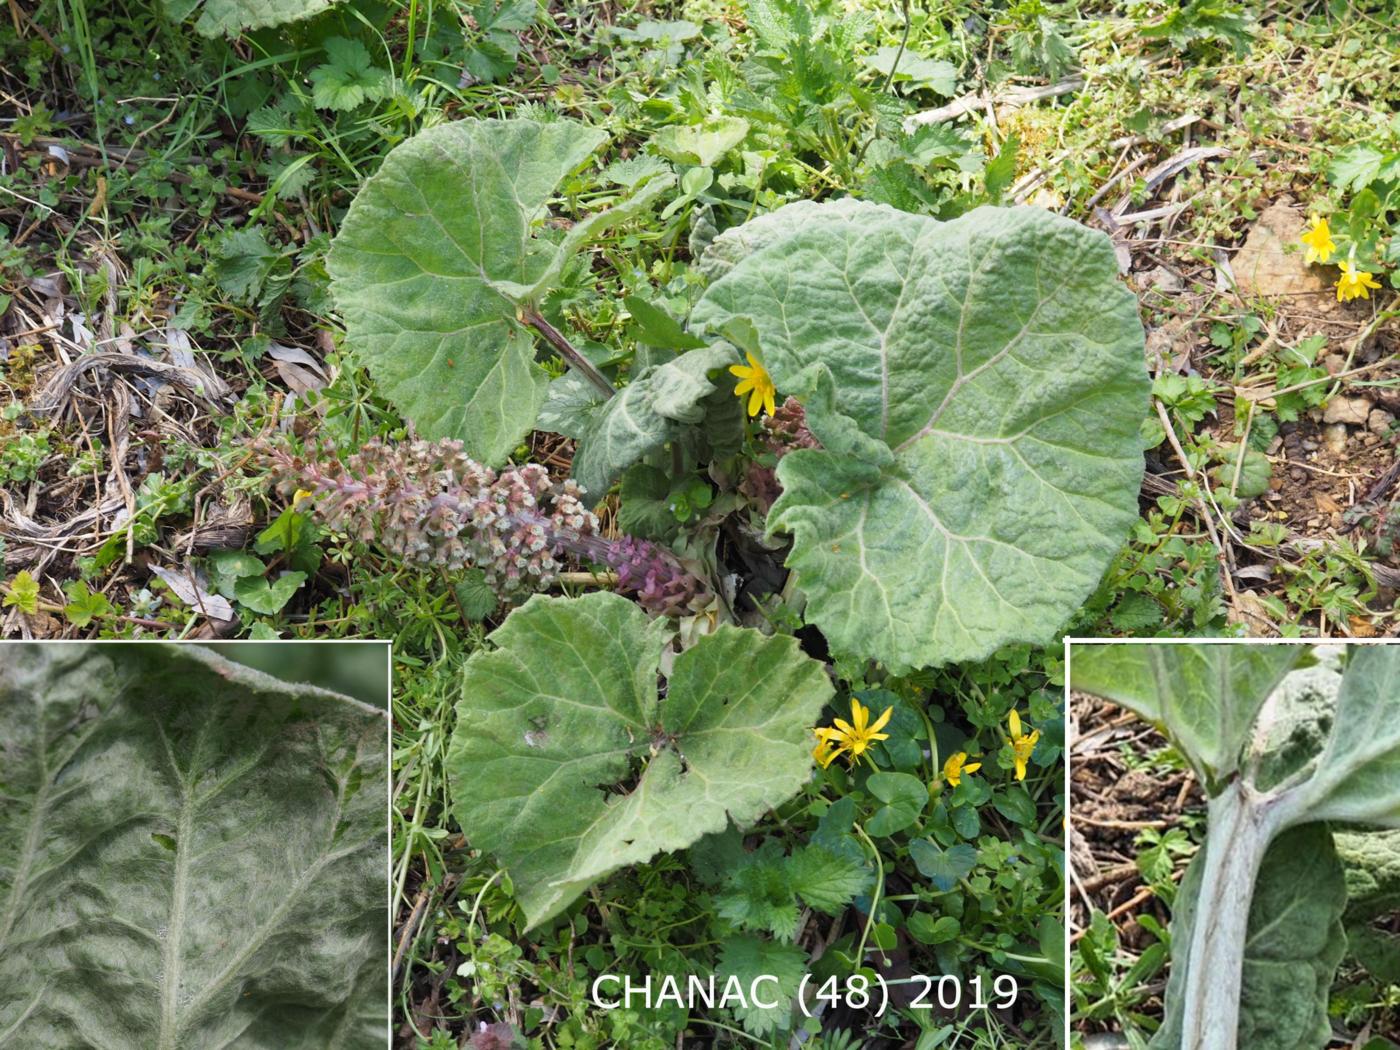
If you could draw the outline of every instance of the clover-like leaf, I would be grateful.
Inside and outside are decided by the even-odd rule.
[[[1073,643],[1070,651],[1071,687],[1117,703],[1159,725],[1208,784],[1220,784],[1239,768],[1240,757],[1263,703],[1305,654],[1304,647],[1288,645],[1249,645],[1151,642],[1136,644]]]
[[[377,1050],[384,1045],[388,964],[385,861],[387,728],[385,711],[324,690],[286,683],[193,647],[115,643],[67,647],[12,645],[0,658],[0,1046],[38,1050],[182,1050],[199,1047]]]
[[[1314,823],[1292,828],[1275,839],[1263,859],[1249,908],[1238,1031],[1239,1050],[1312,1050],[1327,1043],[1330,1033],[1327,1009],[1329,988],[1346,947],[1341,918],[1346,903],[1346,884],[1328,826]],[[1156,1050],[1178,1050],[1182,1041],[1182,995],[1189,974],[1183,946],[1190,945],[1202,880],[1203,858],[1199,857],[1188,867],[1173,908],[1172,945],[1177,949],[1167,989],[1165,1022],[1149,1044]]]
[[[509,870],[528,924],[533,927],[562,911],[594,881],[626,865],[687,846],[733,821],[750,822],[797,791],[810,772],[811,724],[833,691],[821,665],[800,652],[795,639],[725,626],[675,657],[663,700],[658,695],[658,668],[669,629],[624,598],[604,591],[577,598],[533,596],[488,637],[492,645],[469,658],[447,765],[457,819],[475,847],[494,853]]]
[[[780,209],[751,234],[723,234],[707,252],[711,272],[722,272],[697,304],[691,322],[719,334],[744,318],[757,330],[763,361],[781,393],[804,394],[825,371],[835,394],[831,408],[808,411],[808,423],[826,447],[789,453],[777,467],[784,491],[767,518],[769,529],[793,534],[789,564],[808,598],[807,613],[839,652],[880,659],[895,670],[982,658],[1007,642],[1047,643],[1096,585],[1134,519],[1143,465],[1140,426],[1148,402],[1142,331],[1133,296],[1119,284],[1112,248],[1105,236],[1036,208],[978,209],[947,224],[877,205],[845,202]],[[823,427],[842,436],[839,448],[822,437]]]

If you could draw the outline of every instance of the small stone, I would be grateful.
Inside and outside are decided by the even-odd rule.
[[[1346,358],[1345,354],[1335,353],[1331,353],[1326,355],[1318,361],[1318,365],[1322,368],[1330,375],[1334,376],[1345,370]]]
[[[1368,448],[1372,448],[1381,444],[1383,439],[1379,435],[1367,433],[1363,438],[1363,445]]]
[[[1314,452],[1318,450],[1320,446],[1317,440],[1309,438],[1306,438],[1301,441],[1301,446],[1305,451]]]
[[[1140,287],[1144,290],[1155,289],[1164,293],[1176,293],[1185,290],[1185,281],[1180,275],[1160,265],[1139,276]]]
[[[1328,401],[1324,411],[1323,422],[1330,424],[1347,424],[1365,426],[1374,404],[1365,398],[1335,397]]]
[[[1395,419],[1392,413],[1379,408],[1372,410],[1367,418],[1367,429],[1373,434],[1383,437],[1388,436]]]
[[[1341,423],[1336,423],[1325,428],[1323,432],[1323,442],[1328,451],[1336,455],[1342,455],[1345,451],[1347,440],[1347,427]]]
[[[1295,467],[1290,470],[1290,476],[1294,482],[1304,482],[1307,478],[1307,473],[1303,468]]]

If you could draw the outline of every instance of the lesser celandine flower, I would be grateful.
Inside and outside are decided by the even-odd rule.
[[[1343,261],[1339,264],[1342,272],[1337,282],[1337,300],[1343,302],[1358,298],[1369,299],[1370,289],[1379,289],[1381,286],[1370,272],[1354,270],[1351,261]]]
[[[1312,227],[1301,235],[1300,239],[1307,249],[1305,260],[1306,264],[1329,262],[1336,248],[1332,238],[1328,221],[1314,214],[1311,218]]]
[[[1024,780],[1028,761],[1040,737],[1040,730],[1034,729],[1028,734],[1023,734],[1019,713],[1013,708],[1009,715],[1010,734],[1015,764],[1015,776],[1018,781]]]
[[[747,353],[748,366],[736,365],[729,367],[729,372],[740,379],[735,388],[735,394],[741,398],[748,394],[747,414],[751,417],[758,416],[760,409],[764,409],[770,416],[776,412],[775,393],[775,386],[768,372],[752,353]]]
[[[815,729],[819,741],[812,756],[825,768],[840,754],[845,753],[848,761],[852,764],[868,751],[874,742],[890,738],[887,734],[879,732],[890,719],[893,707],[887,707],[873,724],[869,724],[869,710],[852,696],[851,703],[852,717],[850,723],[840,718],[834,720],[834,726]]]
[[[944,776],[950,786],[957,787],[961,781],[962,776],[970,774],[981,768],[981,762],[968,763],[968,756],[966,752],[958,752],[948,758],[943,767]]]

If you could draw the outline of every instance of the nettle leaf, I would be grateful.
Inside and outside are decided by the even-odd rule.
[[[194,27],[199,34],[206,37],[222,35],[235,36],[245,31],[303,20],[337,5],[341,0],[165,0],[164,6],[167,16],[178,21],[184,21],[198,11],[199,15]]]
[[[735,352],[727,343],[686,352],[672,360],[642,372],[615,395],[588,411],[573,435],[580,441],[573,460],[572,475],[593,498],[600,498],[625,469],[676,436],[680,425],[700,423],[705,414],[701,401],[716,389],[707,374],[739,360]],[[566,388],[577,393],[577,383]]]
[[[1259,646],[1197,643],[1075,644],[1070,654],[1071,687],[1121,704],[1162,728],[1207,783],[1220,783],[1239,768],[1240,756],[1263,703],[1304,654],[1302,647],[1286,645]]]
[[[810,727],[833,691],[821,664],[802,654],[795,639],[725,626],[676,656],[663,699],[658,696],[658,669],[669,628],[620,595],[602,592],[571,599],[536,595],[511,614],[467,662],[458,719],[447,762],[457,818],[475,847],[494,853],[509,870],[529,926],[558,914],[598,878],[664,851],[685,848],[706,834],[755,819],[796,792],[811,770]]]
[[[11,645],[0,662],[0,1045],[48,1050],[182,1050],[193,1047],[305,1050],[382,1048],[386,1023],[386,712],[311,686],[289,685],[195,647],[114,643],[71,647]]]
[[[720,945],[717,975],[724,983],[735,977],[744,991],[743,1004],[733,1008],[735,1016],[747,1031],[761,1037],[776,1029],[788,1029],[792,1016],[791,1005],[799,989],[808,964],[808,953],[795,945],[767,940],[751,934],[738,934],[728,938]],[[761,1000],[780,1004],[770,1007],[755,1005],[747,992],[759,978],[773,978],[759,985]]]
[[[1306,824],[1284,832],[1271,843],[1259,872],[1249,910],[1237,1044],[1243,1050],[1313,1050],[1328,1043],[1330,1032],[1327,1012],[1328,992],[1346,946],[1341,917],[1347,900],[1343,870],[1326,824]],[[1168,984],[1164,1024],[1149,1044],[1156,1050],[1177,1050],[1182,1041],[1182,1002],[1189,967],[1184,953],[1176,954]],[[1203,858],[1198,857],[1188,868],[1175,903],[1171,926],[1173,946],[1190,945],[1202,880]]]
[[[777,467],[784,493],[770,511],[767,528],[794,536],[788,563],[808,597],[807,614],[839,652],[882,660],[894,671],[985,657],[1004,643],[1047,643],[1094,588],[1136,516],[1143,464],[1140,426],[1148,401],[1142,330],[1133,296],[1119,283],[1112,248],[1105,236],[1037,208],[979,209],[946,224],[879,205],[842,201],[779,209],[754,232],[720,236],[705,257],[707,267],[721,272],[694,309],[692,323],[718,334],[743,319],[756,329],[763,361],[780,391],[806,400],[808,422],[824,449],[790,452]]]
[[[665,178],[651,180],[627,202],[578,222],[562,238],[539,235],[547,203],[567,176],[580,168],[606,139],[604,132],[571,122],[539,123],[527,120],[464,120],[426,130],[393,149],[354,200],[328,257],[332,294],[346,324],[348,348],[368,366],[380,388],[426,439],[460,438],[473,458],[499,465],[535,424],[549,380],[535,360],[535,339],[516,322],[518,307],[535,303],[554,285],[568,260],[603,229],[642,210],[669,185]]]

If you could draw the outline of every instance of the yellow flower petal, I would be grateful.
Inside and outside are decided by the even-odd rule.
[[[879,717],[874,724],[870,726],[870,731],[873,733],[883,728],[888,722],[892,713],[892,706],[888,706],[885,710]]]
[[[969,774],[978,771],[983,765],[979,762],[976,763],[966,764],[962,767],[962,773]]]
[[[1327,263],[1336,249],[1327,219],[1311,216],[1312,228],[1301,235],[1300,240],[1307,249],[1305,260],[1307,264],[1318,263]]]
[[[1018,738],[1022,735],[1022,730],[1019,715],[1014,706],[1009,715],[1009,719],[1010,733],[1013,739]]]

